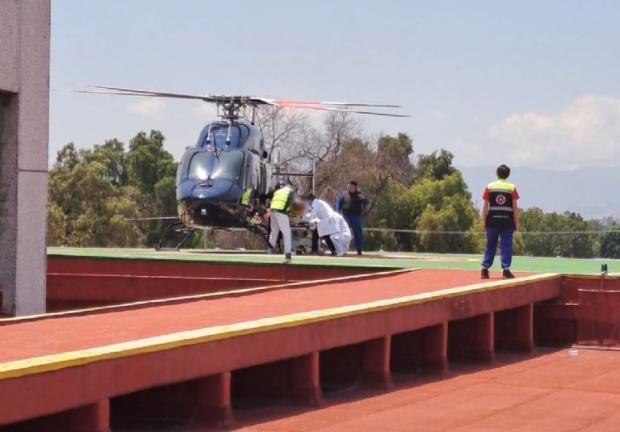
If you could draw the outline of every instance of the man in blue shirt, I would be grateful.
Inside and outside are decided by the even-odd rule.
[[[336,211],[342,214],[353,233],[355,240],[355,245],[358,255],[362,255],[363,243],[362,217],[368,211],[369,201],[367,197],[358,190],[358,186],[356,181],[351,181],[348,186],[348,190],[339,196],[336,205]]]

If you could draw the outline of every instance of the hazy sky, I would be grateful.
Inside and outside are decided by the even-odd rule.
[[[52,19],[52,89],[62,89],[73,83],[98,83],[177,91],[207,93],[229,92],[295,98],[399,103],[414,117],[410,119],[364,118],[368,131],[391,133],[403,131],[413,136],[416,153],[425,153],[441,147],[454,151],[458,166],[494,165],[501,161],[517,166],[563,170],[620,166],[620,1],[304,1],[247,1],[165,0],[98,1],[54,0]],[[90,146],[112,136],[126,141],[139,130],[160,129],[167,138],[168,149],[178,158],[183,148],[194,143],[202,124],[211,117],[210,111],[196,102],[147,100],[53,92],[51,100],[51,130],[50,161],[62,145],[72,140],[79,146]]]

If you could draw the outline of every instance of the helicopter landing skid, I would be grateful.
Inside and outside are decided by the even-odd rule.
[[[175,222],[168,224],[158,244],[155,248],[157,251],[164,250],[180,250],[182,246],[187,240],[193,236],[195,229],[187,226],[180,222]],[[170,236],[175,234],[180,234],[182,237],[180,241],[173,247],[165,247],[167,241]]]

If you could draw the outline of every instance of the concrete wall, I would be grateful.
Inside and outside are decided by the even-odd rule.
[[[45,306],[47,169],[48,165],[50,9],[50,0],[0,0],[0,269],[0,291],[2,295],[2,313],[19,315],[44,312]]]

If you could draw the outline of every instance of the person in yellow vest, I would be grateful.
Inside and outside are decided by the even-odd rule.
[[[253,206],[253,200],[254,190],[252,186],[248,186],[244,191],[241,196],[240,201],[240,205],[241,205],[247,208],[252,208]]]
[[[273,250],[276,247],[279,234],[282,231],[284,253],[286,262],[291,262],[291,230],[289,216],[290,209],[294,195],[294,190],[290,185],[283,181],[279,181],[273,194],[270,205],[270,230],[269,243]]]
[[[512,260],[513,234],[519,227],[519,214],[517,202],[520,197],[515,185],[506,181],[510,174],[510,168],[503,164],[496,169],[497,180],[488,184],[483,193],[484,204],[481,215],[484,229],[486,230],[486,246],[482,263],[481,279],[489,279],[489,269],[493,264],[499,239],[501,249],[501,264],[504,279],[511,279],[515,277],[510,270]]]

